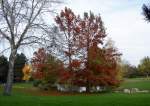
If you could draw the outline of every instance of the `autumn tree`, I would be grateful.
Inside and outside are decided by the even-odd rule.
[[[57,82],[58,78],[58,72],[60,69],[62,62],[50,54],[48,54],[44,48],[40,48],[37,52],[34,53],[34,57],[32,59],[33,74],[33,78],[36,80],[40,80],[44,83],[49,84],[51,86],[52,86]]]
[[[45,34],[46,29],[49,29],[47,24],[46,23],[43,18],[47,12],[53,12],[52,8],[53,4],[60,3],[60,1],[58,0],[1,0],[0,11],[0,18],[1,16],[0,25],[0,39],[4,39],[2,40],[6,42],[4,43],[8,43],[8,48],[5,48],[5,50],[10,49],[9,64],[9,69],[7,78],[7,82],[4,91],[4,95],[10,95],[11,93],[13,81],[14,71],[14,65],[16,54],[19,48],[23,47],[24,46],[31,45],[39,42],[41,38],[45,38]],[[38,31],[38,35],[37,33]]]
[[[64,49],[63,51],[67,58],[67,61],[66,62],[68,65],[69,70],[72,71],[72,67],[71,64],[73,59],[73,55],[75,55],[75,44],[74,46],[75,41],[74,41],[77,30],[76,28],[77,20],[76,16],[70,8],[65,7],[65,9],[61,11],[61,13],[57,16],[56,16],[55,20],[58,25],[60,29],[63,33],[62,35],[64,39],[62,43],[63,46],[64,44]]]
[[[102,86],[106,87],[109,86],[109,87],[117,85],[119,82],[117,78],[117,64],[116,55],[117,57],[116,51],[113,51],[115,50],[108,48],[110,49],[103,49],[97,48],[97,50],[93,50],[90,52],[94,52],[96,53],[91,53],[90,59],[91,57],[89,64],[90,62],[90,67],[89,69],[91,70],[91,74],[90,76],[92,79],[90,83],[91,84],[93,84],[93,86]]]
[[[85,85],[87,86],[87,78],[88,80],[89,91],[86,92],[89,92],[91,88],[91,87],[95,87],[95,88],[99,86],[100,87],[114,87],[119,85],[120,81],[120,77],[117,76],[120,74],[118,68],[118,62],[120,54],[119,55],[118,51],[113,48],[107,48],[105,47],[101,48],[97,46],[94,45],[89,48],[89,61],[88,72],[86,68],[76,74],[77,75],[76,84],[79,85],[81,84],[82,86]]]
[[[80,32],[79,39],[79,47],[82,52],[81,51],[82,58],[81,56],[82,60],[83,64],[84,62],[85,68],[86,69],[84,69],[87,76],[86,79],[86,89],[88,93],[90,90],[90,79],[88,74],[90,74],[91,73],[90,66],[90,50],[92,48],[98,47],[98,45],[102,45],[103,44],[103,40],[106,36],[105,29],[103,25],[103,23],[101,19],[100,15],[94,15],[91,11],[88,15],[88,13],[84,13],[84,17],[80,19],[80,22],[78,27],[80,31],[79,34]],[[95,55],[96,57],[96,54]]]
[[[28,81],[30,80],[31,76],[31,74],[32,70],[30,65],[26,64],[25,64],[22,70],[23,75],[22,80],[29,82]]]
[[[34,52],[34,55],[32,59],[33,73],[33,77],[36,79],[42,80],[44,77],[44,73],[45,75],[44,70],[45,72],[47,68],[46,64],[47,60],[47,56],[46,52],[44,48],[40,48],[40,50],[39,48],[37,52]]]
[[[68,63],[69,71],[65,71],[66,69],[63,70],[61,75],[63,76],[63,77],[61,81],[65,80],[70,81],[72,85],[82,86],[86,86],[87,93],[88,92],[90,92],[90,88],[93,86],[97,86],[103,83],[103,84],[108,85],[114,85],[118,83],[118,81],[116,78],[117,73],[116,68],[117,60],[119,55],[115,49],[115,48],[111,47],[107,48],[103,46],[104,39],[106,36],[105,29],[102,21],[100,15],[94,15],[91,11],[89,14],[85,12],[83,18],[78,15],[77,17],[75,14],[70,10],[72,9],[65,8],[65,10],[61,11],[60,15],[56,17],[56,23],[58,24],[61,31],[64,32],[64,37],[65,35],[67,43],[66,47],[67,47],[66,51],[63,51],[66,53],[66,57],[68,57]],[[105,72],[105,76],[103,78],[102,76]]]
[[[77,66],[76,68],[75,64],[78,63],[77,58],[78,54],[77,56],[78,49],[76,40],[77,40],[79,32],[78,24],[79,22],[78,18],[70,8],[65,7],[65,9],[61,11],[61,13],[57,16],[56,16],[55,20],[60,30],[61,33],[62,31],[62,34],[61,34],[63,37],[61,45],[65,45],[63,47],[63,53],[65,54],[64,58],[66,59],[64,62],[66,68],[61,70],[61,77],[63,78],[60,78],[61,84],[64,81],[68,83],[68,86],[69,84],[71,89],[72,89],[74,77],[74,71],[75,73]]]
[[[91,46],[100,44],[101,43],[102,45],[102,41],[105,36],[106,36],[102,21],[100,16],[94,16],[94,15],[91,11],[89,17],[87,12],[86,14],[85,12],[83,20],[79,17],[81,16],[77,16],[70,10],[72,9],[65,8],[65,10],[60,13],[60,16],[57,16],[56,19],[57,24],[59,24],[60,29],[63,31],[65,36],[67,40],[67,50],[66,52],[65,50],[66,56],[68,56],[69,70],[71,70],[72,72],[72,66],[76,63],[80,66],[81,62],[86,67],[86,71],[88,72],[89,62],[89,50]],[[87,91],[89,91],[89,86],[88,81],[89,83],[88,76],[87,79]],[[77,56],[74,62],[72,58],[72,57],[75,57],[76,55],[80,57],[78,58]],[[72,75],[73,76],[74,76],[74,72],[73,71]]]

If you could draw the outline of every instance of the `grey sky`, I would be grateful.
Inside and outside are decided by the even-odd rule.
[[[107,29],[106,32],[108,33],[108,37],[110,37],[115,41],[115,45],[123,55],[122,58],[128,61],[132,64],[136,65],[140,62],[138,61],[145,56],[150,56],[150,23],[148,23],[144,20],[144,16],[142,15],[142,11],[141,6],[142,8],[143,3],[150,3],[150,1],[148,0],[69,0],[69,2],[67,2],[66,6],[72,9],[75,13],[76,14],[81,14],[86,11],[87,12],[91,10],[93,12],[97,14],[100,13],[105,25],[106,29]],[[60,8],[62,9],[65,7],[64,5]]]
[[[108,37],[113,38],[111,39],[115,41],[115,45],[123,55],[122,58],[128,61],[132,64],[137,66],[140,60],[140,59],[144,57],[145,56],[150,56],[150,23],[148,23],[144,20],[144,16],[142,14],[142,5],[145,3],[150,3],[150,1],[148,0],[66,0],[66,4],[63,4],[61,7],[57,8],[58,12],[66,6],[72,9],[75,13],[75,14],[79,14],[82,15],[84,11],[85,12],[91,11],[95,13],[95,14],[99,14],[100,13],[105,25],[107,34],[108,34]],[[50,23],[55,20],[49,16],[45,16],[45,19]],[[34,50],[28,50],[28,52],[26,52],[27,57],[31,57],[31,54],[32,56]],[[5,45],[3,46],[2,44],[2,47],[5,47]],[[24,51],[24,49],[20,51]],[[1,49],[1,45],[0,48]]]

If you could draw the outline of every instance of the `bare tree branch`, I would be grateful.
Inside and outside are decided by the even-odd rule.
[[[9,95],[11,91],[13,78],[13,73],[15,57],[18,49],[20,49],[20,47],[30,45],[37,44],[44,45],[45,42],[49,42],[47,41],[43,40],[48,38],[47,37],[49,30],[48,28],[50,28],[48,24],[46,22],[45,24],[44,16],[47,12],[52,10],[52,4],[60,4],[61,2],[61,0],[1,0],[0,9],[0,37],[7,40],[8,45],[10,45],[9,68],[8,76],[5,90],[4,94]],[[4,50],[5,51],[8,49]]]
[[[4,53],[9,50],[10,50],[10,47],[7,48],[0,52],[0,55]]]

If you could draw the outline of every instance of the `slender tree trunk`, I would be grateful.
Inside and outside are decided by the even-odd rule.
[[[7,96],[8,94],[8,96],[11,95],[12,88],[14,77],[14,64],[16,52],[16,50],[12,50],[12,51],[9,58],[9,68],[7,77],[7,81],[4,88],[4,93],[3,94]]]
[[[88,79],[89,75],[89,71],[88,73],[89,69],[89,60],[90,62],[89,57],[89,49],[90,47],[89,42],[90,44],[89,39],[89,35],[87,38],[87,46],[86,44],[87,48],[87,60],[86,67],[88,75],[86,81],[87,79],[86,84],[86,92],[90,92],[90,86],[89,77]]]
[[[90,91],[89,79],[88,81],[87,79],[86,86],[86,92],[89,93]]]

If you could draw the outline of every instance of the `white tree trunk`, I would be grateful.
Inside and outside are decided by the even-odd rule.
[[[7,81],[4,88],[4,95],[11,95],[12,88],[14,77],[14,64],[15,60],[16,50],[12,50],[12,51],[9,58],[9,68],[7,77]]]

